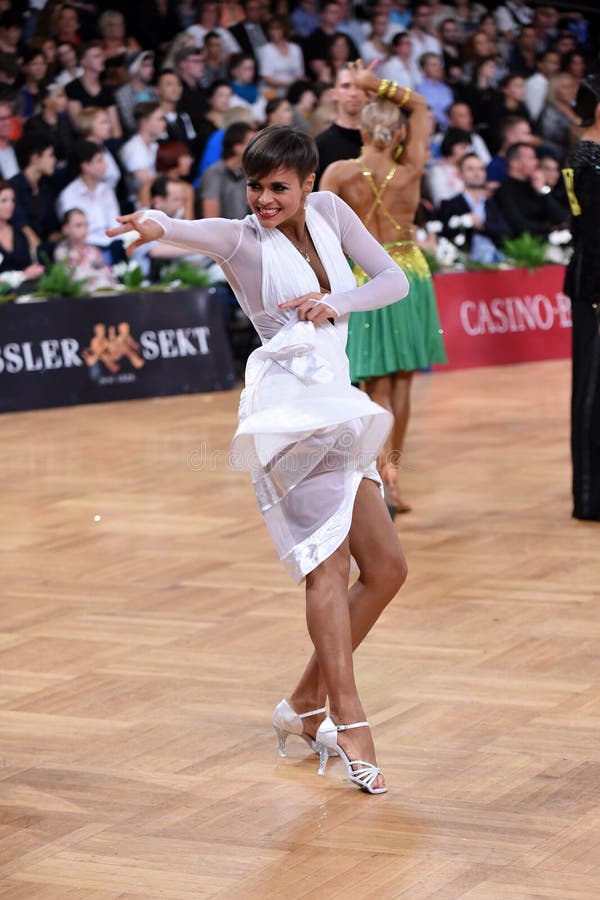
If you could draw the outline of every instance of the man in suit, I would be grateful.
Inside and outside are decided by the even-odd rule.
[[[482,160],[472,151],[463,156],[459,163],[459,168],[464,187],[462,192],[440,203],[440,218],[443,224],[443,234],[458,245],[474,259],[481,262],[494,262],[498,254],[489,234],[502,229],[498,222],[498,212],[493,203],[488,197],[485,166]]]
[[[243,4],[245,19],[241,22],[228,29],[239,45],[242,53],[247,56],[252,56],[255,62],[258,71],[259,62],[258,51],[268,40],[262,25],[263,3],[259,0],[245,0]]]

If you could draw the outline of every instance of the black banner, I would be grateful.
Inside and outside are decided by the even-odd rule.
[[[43,302],[0,306],[0,412],[147,397],[231,389],[235,384],[236,378],[217,296],[209,289],[195,288],[177,291],[128,293],[116,296],[54,299]]]

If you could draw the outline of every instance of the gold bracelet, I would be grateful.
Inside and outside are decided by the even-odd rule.
[[[383,98],[384,98],[388,89],[390,85],[390,81],[387,79],[382,79],[377,90],[377,96]]]
[[[410,99],[412,92],[411,88],[406,87],[405,89],[404,87],[404,93],[401,102],[400,102],[398,107],[403,108]]]
[[[397,81],[392,81],[390,85],[387,90],[385,95],[387,99],[392,100],[396,93],[398,89],[399,85]]]

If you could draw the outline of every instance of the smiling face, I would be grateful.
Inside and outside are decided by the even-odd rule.
[[[294,169],[280,167],[264,176],[258,177],[247,176],[247,198],[249,206],[260,222],[264,227],[279,227],[285,224],[292,225],[303,217],[305,201],[314,184],[315,174],[311,173],[302,184],[298,174]]]

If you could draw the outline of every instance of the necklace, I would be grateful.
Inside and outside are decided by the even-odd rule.
[[[301,253],[309,264],[311,264],[311,258],[308,249],[308,230],[305,225],[304,234],[305,238],[304,245],[304,250],[289,236],[288,239],[298,251],[300,253]]]

